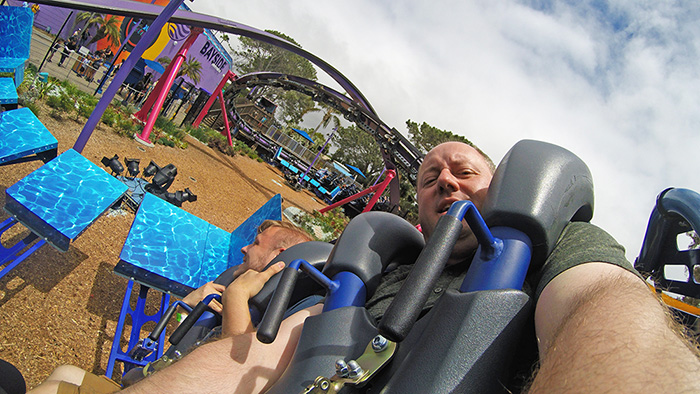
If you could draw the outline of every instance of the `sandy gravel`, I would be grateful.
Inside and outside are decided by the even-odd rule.
[[[122,213],[102,216],[77,239],[65,254],[49,246],[44,246],[0,280],[0,357],[14,364],[21,370],[29,387],[34,387],[45,379],[60,364],[73,364],[98,374],[104,374],[127,280],[112,273],[132,221],[133,213]],[[282,193],[283,209],[292,206],[311,212],[324,206],[308,191],[297,192],[286,186],[280,172],[271,166],[243,157],[224,156],[193,139],[189,139],[189,148],[183,150],[161,146],[146,148],[130,139],[119,137],[102,124],[94,133],[83,152],[84,156],[99,165],[102,156],[140,157],[142,170],[151,159],[161,166],[172,163],[178,167],[178,176],[169,191],[182,190],[188,186],[198,197],[198,202],[183,204],[184,209],[230,232],[275,194]],[[56,120],[48,116],[49,110],[45,107],[39,117],[59,141],[59,154],[72,146],[81,130],[84,120],[77,122],[71,119]],[[42,162],[31,162],[0,167],[0,188],[5,189],[39,167]],[[28,230],[17,224],[2,236],[2,243],[6,248],[28,234]],[[154,313],[160,297],[153,293],[148,305]],[[4,206],[5,196],[3,192],[0,196],[0,205]],[[9,215],[2,210],[0,220],[5,220]],[[121,367],[118,362],[115,377],[120,375]]]

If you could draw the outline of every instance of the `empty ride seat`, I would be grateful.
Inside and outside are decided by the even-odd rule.
[[[69,243],[76,238],[117,200],[125,193],[127,187],[93,163],[74,150],[70,149],[6,189],[6,211],[13,215],[25,226],[63,252],[68,250]]]
[[[33,113],[29,108],[21,108],[0,113],[0,165],[9,164],[20,161],[30,155],[36,154],[38,158],[46,162],[56,157],[58,143],[56,139]]]
[[[0,80],[0,105],[8,109],[17,109],[18,97],[16,87],[12,78],[6,77],[2,77]]]
[[[26,7],[22,7],[0,6],[0,72],[7,72],[14,73],[14,83],[17,88],[22,83],[24,76],[24,69],[30,53],[30,45],[34,15],[30,8]]]

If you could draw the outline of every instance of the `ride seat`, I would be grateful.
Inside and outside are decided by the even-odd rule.
[[[439,222],[434,235],[417,258],[411,272],[377,327],[362,306],[351,305],[330,309],[319,315],[307,318],[294,356],[288,368],[269,393],[280,393],[307,389],[310,383],[330,382],[319,377],[330,377],[333,382],[344,381],[336,373],[335,360],[366,359],[376,360],[369,343],[379,333],[398,344],[398,349],[388,367],[378,373],[368,386],[387,393],[424,392],[502,392],[509,373],[510,359],[532,312],[531,298],[521,290],[523,277],[519,286],[503,287],[498,280],[513,263],[537,268],[553,248],[562,230],[569,222],[590,220],[593,209],[593,183],[587,167],[579,158],[563,148],[537,141],[521,141],[512,148],[499,165],[490,186],[484,210],[484,218],[495,236],[507,243],[513,240],[530,245],[525,257],[506,254],[507,259],[493,264],[482,257],[483,244],[476,252],[461,291],[446,291],[427,315],[415,323],[423,304],[444,266],[462,226],[460,220],[445,215]],[[380,231],[366,224],[359,226],[373,212],[357,216],[341,235],[323,272],[332,278],[347,270],[363,278],[368,298],[379,283],[379,274],[358,273],[356,266],[365,264],[363,259],[372,255],[366,251],[388,247],[402,249],[387,242],[384,233],[405,242],[408,222],[380,226]],[[265,323],[268,318],[267,313],[258,330],[258,339],[270,341]],[[473,284],[494,283],[493,287],[476,291],[468,290]],[[378,272],[382,272],[388,261],[381,261]]]

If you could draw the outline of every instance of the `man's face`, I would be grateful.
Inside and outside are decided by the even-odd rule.
[[[419,219],[424,236],[427,240],[434,230],[439,218],[446,213],[451,204],[457,201],[466,200],[472,201],[477,208],[481,210],[492,176],[491,171],[486,161],[477,150],[465,144],[457,142],[448,142],[435,147],[427,154],[419,170],[417,185],[417,193],[419,212]],[[449,264],[457,263],[470,256],[478,244],[470,228],[463,221],[463,229],[455,247]]]
[[[243,262],[237,271],[242,273],[250,269],[257,271],[262,271],[268,263],[280,253],[281,249],[276,247],[277,245],[277,233],[280,229],[275,227],[271,227],[257,235],[253,243],[242,248],[241,251],[244,255]]]

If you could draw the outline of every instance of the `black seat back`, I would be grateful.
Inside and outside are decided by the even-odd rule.
[[[464,293],[451,290],[445,292],[426,316],[410,327],[392,362],[369,384],[384,393],[426,392],[435,393],[504,391],[503,381],[508,377],[511,356],[518,345],[525,325],[532,313],[532,302],[523,291],[509,289]],[[512,148],[498,167],[490,187],[483,213],[489,227],[511,227],[524,233],[532,240],[534,265],[540,264],[553,248],[562,230],[571,220],[586,221],[591,218],[593,209],[593,186],[591,176],[585,164],[569,151],[550,144],[534,141],[521,141]],[[336,310],[307,319],[298,347],[291,365],[271,392],[283,392],[300,390],[320,375],[330,377],[334,375],[333,361],[338,358],[353,359],[361,355],[367,343],[377,332],[359,308],[349,307]],[[435,283],[411,279],[415,272],[421,278],[423,272],[434,271],[418,265],[445,267],[445,263],[422,254],[405,283],[421,283],[420,290],[404,285],[389,309],[401,309],[406,297],[422,297],[425,289],[431,292]],[[433,237],[422,251],[439,250],[445,240]],[[350,260],[357,250],[347,249],[345,259]],[[460,232],[462,226],[458,223],[449,230]],[[450,233],[449,240],[456,241],[457,237]],[[451,220],[444,216],[441,221]]]
[[[635,268],[641,272],[650,274],[659,288],[689,297],[700,298],[700,280],[696,279],[696,269],[700,264],[700,249],[679,247],[677,240],[679,234],[694,230],[696,234],[700,234],[700,194],[691,190],[679,188],[669,188],[660,193],[651,215],[640,254],[635,263]],[[665,271],[667,266],[672,267],[684,268],[687,274],[686,281],[678,277],[666,277]]]
[[[590,221],[593,215],[594,199],[593,181],[589,169],[583,161],[571,152],[561,147],[540,141],[522,140],[515,144],[504,157],[495,173],[482,211],[482,215],[489,227],[504,226],[511,227],[522,231],[530,237],[534,247],[533,260],[534,264],[541,264],[554,247],[565,226],[571,221]]]

